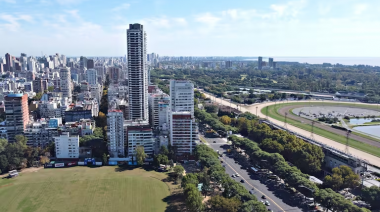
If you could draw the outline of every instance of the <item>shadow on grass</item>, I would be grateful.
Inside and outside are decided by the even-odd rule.
[[[137,168],[142,168],[146,171],[154,171],[154,170],[153,166],[149,165],[140,166],[128,165],[119,165],[115,168],[115,172],[120,172],[133,170]]]
[[[163,199],[162,201],[167,203],[168,205],[165,210],[165,212],[176,212],[185,211],[186,209],[184,193],[178,191],[171,194],[171,195],[164,198]]]

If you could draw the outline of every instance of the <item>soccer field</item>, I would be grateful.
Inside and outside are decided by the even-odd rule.
[[[131,211],[129,212],[165,211],[167,204],[163,199],[170,195],[170,191],[168,185],[160,180],[166,178],[165,174],[138,168],[131,170],[118,170],[118,167],[110,167],[106,166],[97,168],[78,167],[55,169],[41,169],[36,172],[25,173],[14,179],[0,179],[0,211],[9,212],[17,211],[30,212],[34,211],[43,212],[56,212],[60,211],[65,212],[78,211],[82,212],[91,211]]]

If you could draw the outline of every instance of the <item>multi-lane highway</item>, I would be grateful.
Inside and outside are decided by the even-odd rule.
[[[225,167],[227,174],[231,176],[237,173],[241,176],[232,179],[234,179],[239,182],[243,179],[246,182],[241,183],[247,190],[252,191],[259,201],[262,199],[262,195],[265,195],[270,204],[267,208],[277,212],[292,211],[306,211],[301,208],[300,204],[301,200],[297,197],[288,193],[288,192],[277,187],[274,182],[265,182],[266,180],[258,175],[249,173],[245,168],[250,166],[244,166],[234,159],[224,154],[220,159]],[[224,146],[227,144],[226,140],[218,138],[205,138],[209,146],[216,151],[225,152],[226,150]]]

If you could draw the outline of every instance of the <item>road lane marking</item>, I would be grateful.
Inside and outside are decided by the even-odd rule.
[[[258,189],[252,185],[246,180],[241,176],[240,176],[247,184],[253,188],[258,191],[263,195],[265,196],[265,194]],[[285,210],[277,204],[274,200],[269,197],[266,196],[266,198],[267,198],[273,202],[278,208],[285,212]],[[233,167],[232,169],[232,166],[227,163],[226,160],[225,161],[223,157],[222,159],[226,165],[227,164],[236,174],[237,172],[240,175]]]

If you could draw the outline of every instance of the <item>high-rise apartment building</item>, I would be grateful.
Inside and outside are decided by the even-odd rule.
[[[258,57],[258,69],[261,70],[262,70],[262,57]]]
[[[191,112],[191,115],[193,118],[194,114],[194,85],[191,81],[185,80],[171,80],[170,82],[170,86],[171,110],[174,112]]]
[[[232,66],[232,61],[227,61],[225,62],[226,68],[231,68]]]
[[[148,75],[146,61],[146,34],[141,24],[130,24],[127,30],[127,42],[128,64],[128,75],[129,97],[129,101],[130,119],[135,120],[137,119],[142,120],[148,120]]]
[[[88,59],[87,62],[87,69],[93,69],[94,67],[94,60],[92,59]]]
[[[62,97],[66,97],[71,98],[72,96],[71,79],[71,77],[70,68],[66,67],[60,69],[60,75],[59,73],[60,79],[60,89],[62,93]]]
[[[6,67],[5,71],[13,71],[12,68],[13,64],[12,57],[9,53],[6,53],[5,56],[6,63]]]
[[[125,142],[124,135],[124,129],[123,124],[124,122],[123,113],[121,110],[117,110],[113,109],[114,110],[109,110],[107,116],[107,134],[109,142],[109,150],[111,157],[116,157],[120,156],[123,157],[125,156],[124,143]]]
[[[186,154],[192,154],[196,146],[196,144],[199,140],[198,131],[198,126],[193,116],[190,111],[185,112],[171,112],[170,129],[170,139],[171,145],[177,147],[177,154],[181,155]]]
[[[8,95],[4,97],[5,103],[6,125],[8,139],[9,143],[15,141],[15,136],[19,134],[23,134],[29,121],[28,97],[28,95],[26,94],[14,93],[16,94],[8,94]]]
[[[79,64],[80,62],[80,69],[83,70],[86,68],[87,70],[87,58],[82,56],[80,58]]]
[[[269,67],[273,67],[273,58],[269,58]]]
[[[120,80],[120,73],[121,71],[119,67],[108,67],[107,70],[107,74],[111,83],[118,83]]]
[[[98,81],[97,70],[96,70],[92,68],[93,69],[88,69],[86,72],[86,80],[90,85],[94,85],[98,84],[97,81]]]

